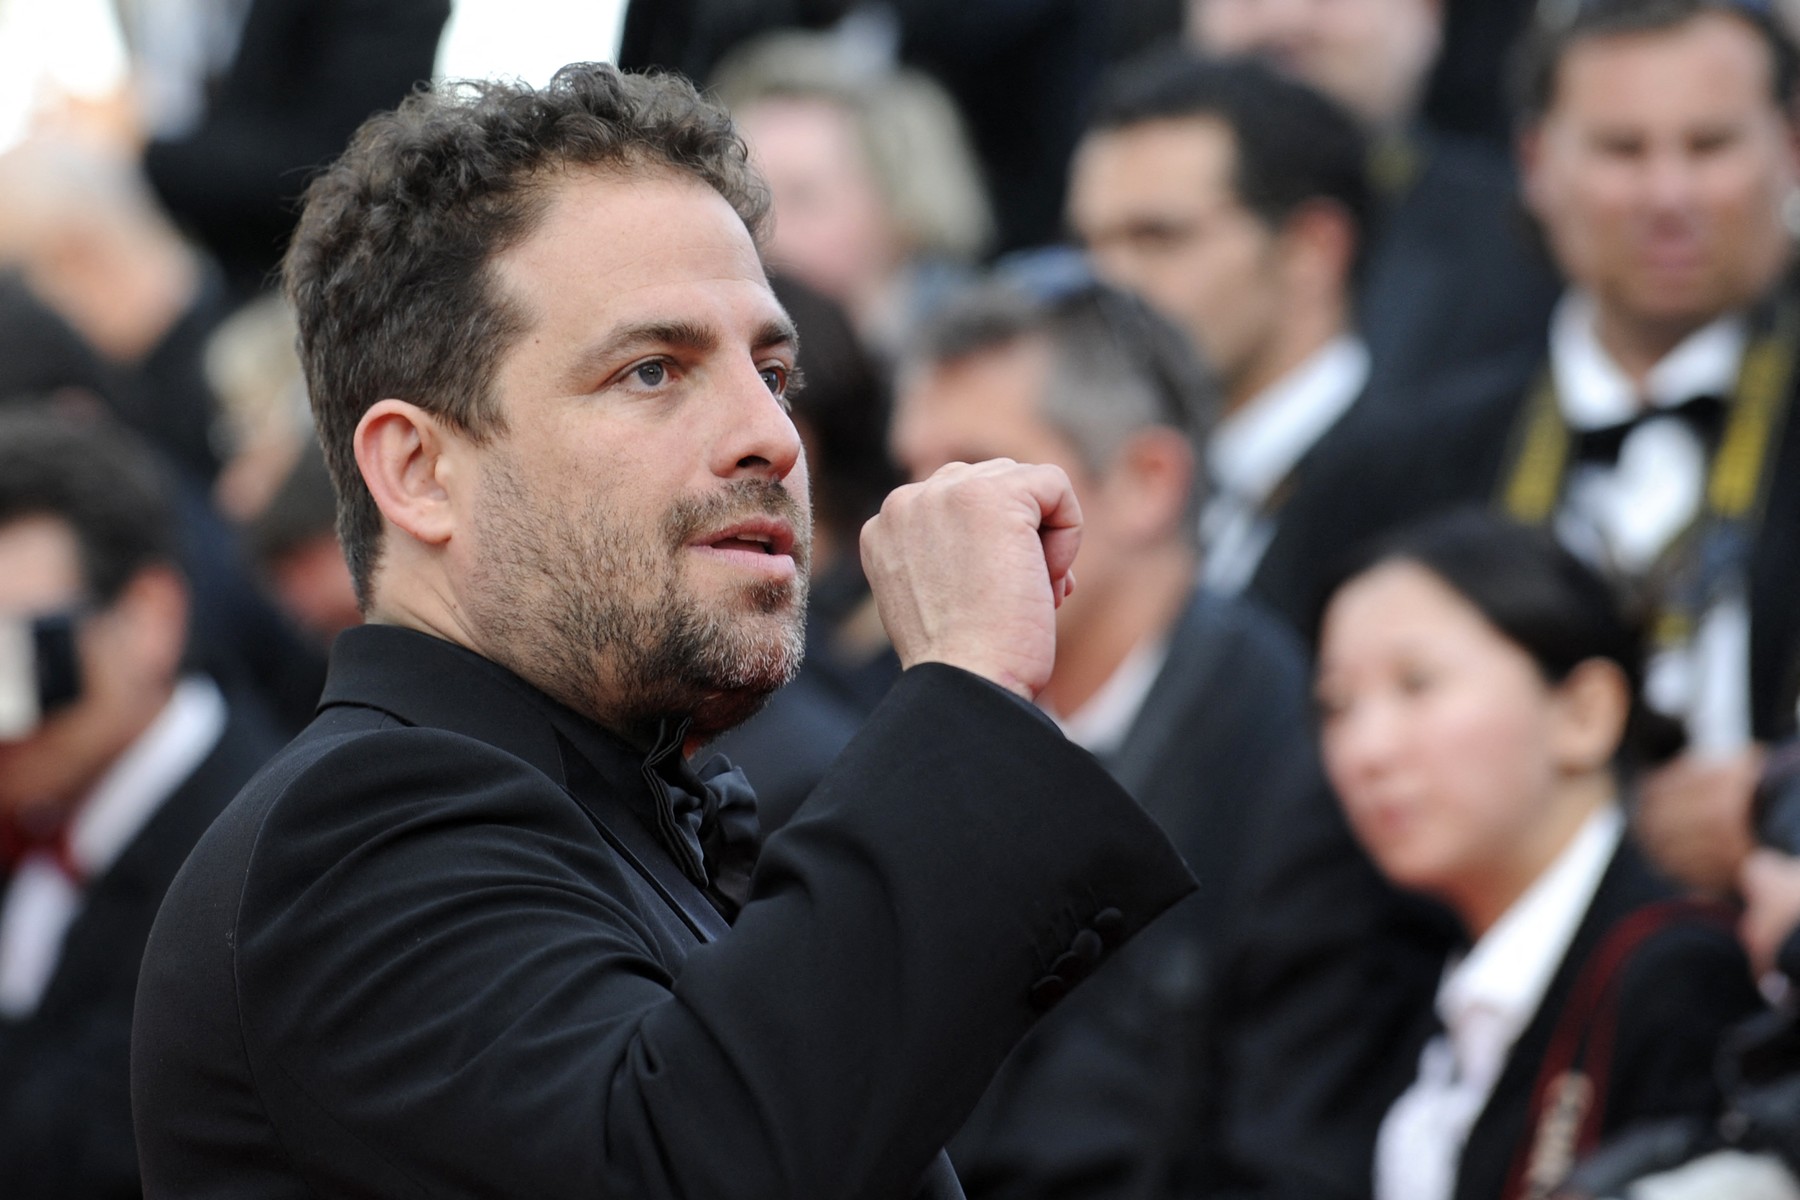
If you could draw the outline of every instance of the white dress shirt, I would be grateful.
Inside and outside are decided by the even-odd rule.
[[[1642,575],[1699,515],[1709,472],[1708,450],[1698,432],[1674,416],[1645,422],[1626,435],[1615,467],[1585,462],[1573,471],[1557,521],[1558,537],[1588,560],[1630,577]],[[1651,369],[1641,389],[1628,378],[1598,342],[1593,301],[1581,292],[1570,292],[1557,304],[1550,336],[1550,366],[1563,416],[1572,429],[1586,431],[1623,423],[1647,408],[1669,409],[1699,395],[1732,396],[1750,332],[1742,315],[1724,316],[1687,337]],[[1741,747],[1750,737],[1748,609],[1741,582],[1701,615],[1692,643],[1654,655],[1647,672],[1646,696],[1656,707],[1686,720],[1694,750],[1726,753]]]
[[[218,742],[226,721],[226,703],[212,681],[196,677],[182,680],[157,718],[104,774],[74,815],[68,837],[69,859],[84,878],[93,879],[110,867],[169,795],[192,773]],[[29,853],[12,874],[0,905],[0,1015],[17,1019],[35,1010],[60,958],[63,941],[81,906],[82,890],[55,861],[51,851]]]
[[[1166,636],[1143,639],[1127,656],[1093,695],[1075,712],[1066,716],[1046,710],[1069,740],[1098,756],[1109,754],[1121,746],[1139,714],[1167,658],[1169,644]]]
[[[1207,447],[1207,463],[1215,492],[1201,516],[1202,580],[1211,589],[1228,595],[1240,593],[1250,582],[1275,533],[1276,517],[1266,510],[1272,497],[1302,458],[1359,398],[1369,378],[1370,356],[1362,341],[1345,334],[1329,342],[1307,360],[1219,422]]]
[[[1421,1053],[1418,1077],[1387,1112],[1379,1132],[1375,1160],[1375,1200],[1451,1200],[1463,1148],[1504,1067],[1513,1044],[1533,1018],[1618,847],[1624,828],[1623,813],[1611,804],[1591,816],[1559,856],[1460,960],[1449,963],[1437,994],[1436,1008],[1446,1030],[1432,1039]]]

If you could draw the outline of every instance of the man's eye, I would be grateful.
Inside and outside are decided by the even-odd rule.
[[[761,369],[761,377],[772,394],[779,396],[785,395],[788,389],[789,373],[785,367],[777,366],[769,366]]]
[[[668,373],[665,364],[659,361],[649,361],[634,368],[633,373],[640,382],[647,386],[654,387],[660,386],[666,382]]]

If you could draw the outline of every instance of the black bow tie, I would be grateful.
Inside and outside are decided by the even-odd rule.
[[[1711,448],[1723,427],[1727,408],[1726,402],[1716,395],[1699,395],[1674,406],[1647,408],[1626,421],[1593,429],[1576,431],[1574,455],[1578,461],[1608,466],[1616,465],[1624,442],[1636,429],[1655,420],[1673,418],[1683,421]]]
[[[644,775],[660,802],[655,805],[659,836],[684,873],[703,889],[728,922],[734,919],[748,897],[750,880],[761,843],[754,791],[745,775],[722,756],[715,756],[696,771],[681,752],[687,725],[665,728],[644,764]]]

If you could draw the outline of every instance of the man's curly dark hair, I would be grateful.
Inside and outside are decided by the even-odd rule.
[[[339,533],[363,609],[380,552],[381,516],[354,462],[353,433],[367,408],[382,398],[403,398],[481,441],[506,428],[491,388],[497,364],[523,328],[524,315],[494,287],[491,266],[498,255],[527,238],[543,220],[553,179],[572,168],[635,173],[670,170],[695,176],[728,200],[760,247],[769,209],[768,193],[729,117],[677,75],[623,73],[605,63],[564,66],[541,90],[519,83],[464,80],[413,94],[395,111],[374,116],[357,131],[344,155],[311,182],[284,266],[286,289],[298,317],[300,348],[315,419],[337,494]]]

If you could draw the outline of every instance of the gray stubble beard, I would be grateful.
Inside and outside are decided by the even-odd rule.
[[[746,720],[798,672],[805,650],[805,613],[810,560],[810,517],[805,508],[776,481],[736,481],[705,497],[684,496],[672,507],[649,545],[641,535],[635,540],[598,497],[581,514],[531,503],[531,491],[509,464],[495,464],[476,520],[485,556],[471,583],[468,605],[492,658],[568,707],[634,740],[642,740],[666,720],[690,720],[694,734],[710,737]],[[796,576],[792,581],[747,583],[737,594],[742,604],[705,605],[683,589],[682,553],[694,536],[754,515],[776,516],[794,527]],[[658,578],[663,584],[643,600],[607,582]]]

